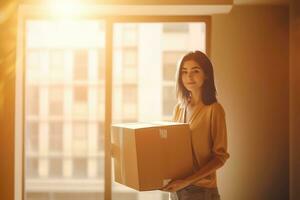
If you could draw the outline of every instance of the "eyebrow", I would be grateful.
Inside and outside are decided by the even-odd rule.
[[[192,69],[201,69],[201,67],[199,66],[194,66],[196,67],[192,67]],[[187,68],[183,67],[182,70],[187,70]]]

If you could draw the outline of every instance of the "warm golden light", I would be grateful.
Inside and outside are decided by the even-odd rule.
[[[52,0],[48,2],[48,6],[50,9],[50,13],[53,15],[61,17],[71,17],[78,16],[83,13],[84,7],[84,6],[81,1],[77,0]]]
[[[27,33],[28,35],[28,43],[29,47],[44,47],[46,46],[50,48],[61,48],[65,47],[72,48],[83,48],[87,46],[95,48],[104,47],[104,32],[101,27],[100,23],[91,20],[91,21],[75,19],[66,19],[64,18],[59,20],[44,22],[32,20],[27,22],[29,28]]]

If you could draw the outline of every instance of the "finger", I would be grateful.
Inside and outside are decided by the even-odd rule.
[[[165,188],[163,189],[167,191],[168,191],[173,187],[167,187]]]
[[[166,185],[162,188],[169,188],[173,186],[173,184],[170,184],[170,183]]]
[[[168,186],[162,189],[165,191],[169,191],[172,190],[173,187],[172,186]]]
[[[162,190],[166,190],[167,189],[169,185],[165,185],[167,186],[164,186],[160,189]]]

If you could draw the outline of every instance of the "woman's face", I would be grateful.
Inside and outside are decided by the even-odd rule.
[[[181,70],[181,76],[184,87],[189,91],[198,90],[202,87],[203,84],[205,79],[205,75],[202,69],[196,61],[192,60],[187,60],[189,61],[185,61]]]

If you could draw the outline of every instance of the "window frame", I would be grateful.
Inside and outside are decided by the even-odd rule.
[[[112,200],[111,154],[110,145],[111,137],[110,130],[112,119],[112,71],[113,65],[112,61],[113,55],[113,27],[115,23],[141,23],[186,22],[204,22],[206,27],[205,45],[206,53],[210,58],[211,50],[211,16],[206,15],[180,16],[171,15],[161,16],[145,16],[141,15],[131,16],[124,15],[120,16],[105,16],[92,12],[87,16],[80,17],[80,19],[84,19],[101,20],[105,22],[105,47],[104,51],[105,63],[105,75],[104,79],[105,85],[105,100],[104,135],[104,200]],[[50,20],[54,18],[43,12],[40,12],[40,8],[38,6],[32,5],[32,10],[28,9],[28,5],[23,8],[21,4],[18,11],[18,18],[17,51],[16,74],[16,79],[15,126],[15,160],[14,195],[15,200],[25,200],[25,162],[26,158],[25,151],[25,99],[26,89],[25,85],[26,71],[26,58],[25,54],[26,50],[26,34],[25,30],[26,20],[39,19]]]

